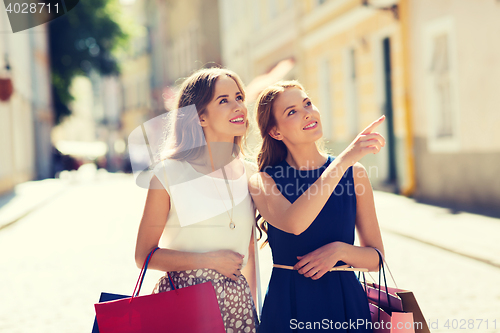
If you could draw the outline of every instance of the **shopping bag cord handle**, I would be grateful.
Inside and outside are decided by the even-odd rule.
[[[389,266],[386,261],[382,254],[381,253],[377,248],[374,248],[377,252],[379,255],[379,260],[381,256],[384,266],[387,270],[389,273],[394,284],[396,288],[398,288],[397,284],[393,276]],[[385,273],[385,270],[384,271]]]
[[[145,260],[139,276],[138,280],[134,289],[134,291],[130,300],[130,302],[133,298],[138,296],[144,279],[147,268],[152,256],[159,248],[160,247],[157,247],[151,251],[148,255]]]
[[[384,259],[382,253],[376,248],[374,248],[376,251],[379,257],[379,267],[378,276],[379,274],[378,283],[378,319],[380,322],[380,305],[381,293],[382,275],[383,277],[385,287],[385,291],[387,298],[388,306],[391,307],[390,301],[390,297],[389,293],[388,288],[386,277],[385,267],[387,264]],[[368,290],[366,284],[366,280],[364,272],[363,274],[363,282],[365,286],[365,290],[368,295]],[[392,274],[389,269],[389,273],[393,279]],[[360,276],[358,274],[358,280]],[[394,284],[395,282],[393,278]],[[385,263],[386,265],[383,264]]]

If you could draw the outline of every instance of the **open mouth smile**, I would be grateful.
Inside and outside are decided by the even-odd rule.
[[[230,120],[231,123],[239,124],[243,124],[244,122],[244,117],[242,116],[238,116]]]
[[[317,121],[314,121],[310,123],[303,128],[303,130],[307,130],[316,128],[318,124]]]

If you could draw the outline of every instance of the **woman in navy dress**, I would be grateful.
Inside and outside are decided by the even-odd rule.
[[[259,212],[267,223],[268,240],[272,251],[274,266],[263,308],[259,332],[319,331],[332,330],[343,332],[371,332],[369,307],[366,296],[354,272],[338,270],[345,267],[366,268],[371,271],[378,270],[378,255],[374,247],[383,253],[383,245],[375,212],[372,189],[365,168],[356,162],[368,153],[378,153],[385,144],[384,138],[373,130],[385,119],[380,118],[371,124],[336,158],[323,153],[319,144],[322,134],[320,115],[301,85],[296,81],[285,81],[269,87],[261,93],[256,105],[257,120],[263,141],[257,160],[260,172],[250,179],[250,191]],[[355,229],[358,234],[360,246],[354,246]],[[337,271],[329,271],[335,266]]]

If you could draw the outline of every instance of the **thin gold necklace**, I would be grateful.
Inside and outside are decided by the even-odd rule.
[[[229,214],[227,207],[226,207],[223,199],[213,178],[214,177],[211,177],[218,194],[221,199],[222,202],[230,220],[229,227],[231,229],[235,229],[235,223],[233,222],[234,202],[234,201],[231,188],[230,188],[226,173],[224,167],[220,167],[223,174],[228,192],[230,196],[231,200],[231,213]]]
[[[224,201],[213,178],[213,177],[208,176],[211,178],[215,188],[221,200],[226,212],[228,215],[230,221],[229,226],[231,230],[235,229],[235,223],[233,222],[234,202],[232,191],[229,185],[228,179],[223,165],[221,169],[231,200],[231,212],[229,215],[229,211],[225,205]],[[207,147],[208,145],[210,159],[213,172],[215,172],[215,169],[213,160],[211,152],[210,146],[207,141]],[[231,170],[231,175],[232,177],[233,173]],[[232,184],[231,187],[233,186]]]

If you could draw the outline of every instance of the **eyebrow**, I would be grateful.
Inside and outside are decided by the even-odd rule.
[[[284,113],[289,109],[297,106],[293,105],[291,106],[290,106],[286,108],[285,109],[283,112]],[[305,97],[307,98],[304,98],[302,102],[306,101],[309,97]]]
[[[221,95],[217,97],[216,100],[220,98],[226,97],[225,98],[229,97],[229,95],[228,95]]]
[[[217,97],[216,100],[220,98],[224,98],[222,97],[226,98],[230,96],[228,95],[221,95]],[[235,94],[237,95],[241,95],[243,94],[239,91]]]

